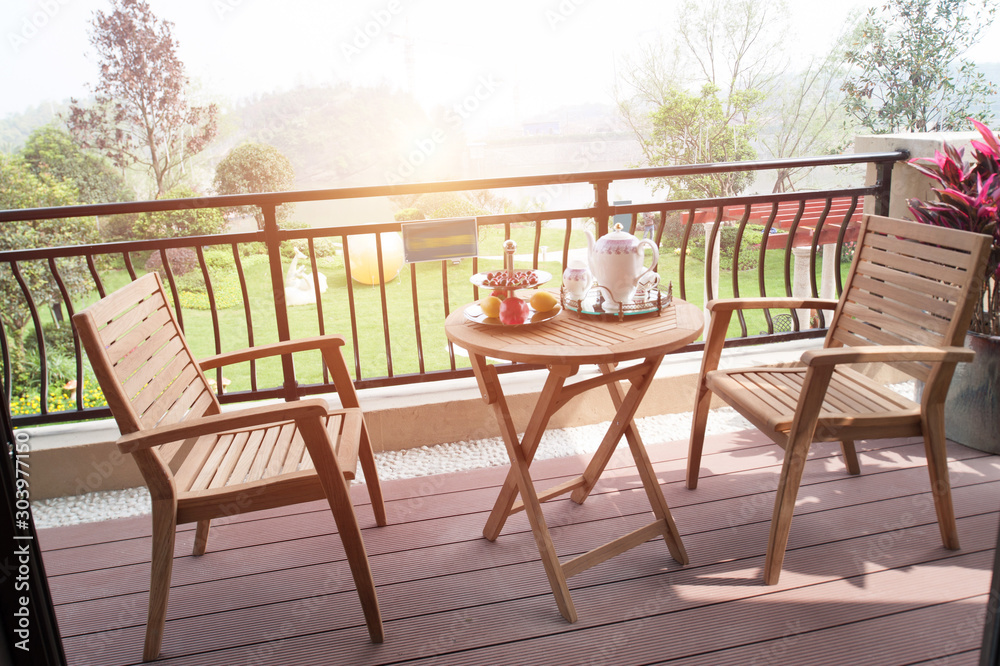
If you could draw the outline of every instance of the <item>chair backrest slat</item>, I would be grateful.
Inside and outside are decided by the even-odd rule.
[[[215,399],[211,391],[203,389],[198,383],[190,383],[162,416],[156,424],[160,427],[179,422],[189,414],[202,414],[207,413]]]
[[[859,289],[870,291],[877,289],[891,302],[897,302],[910,313],[919,307],[924,312],[931,316],[927,326],[940,324],[943,329],[947,329],[951,323],[949,317],[954,314],[954,308],[947,298],[939,296],[927,298],[928,293],[915,294],[913,290],[904,288],[890,283],[880,282],[867,275],[857,275],[854,280],[855,286]],[[944,293],[951,293],[950,289]]]
[[[933,346],[941,345],[950,323],[940,321],[923,313],[910,312],[915,318],[907,319],[907,308],[894,308],[895,302],[883,300],[879,305],[880,312],[873,311],[857,303],[846,303],[843,312],[845,318],[840,324],[845,327],[850,327],[852,323],[851,317],[864,317],[863,323],[898,338],[898,342],[882,344],[921,344]]]
[[[141,417],[143,428],[153,428],[159,425],[162,419],[173,407],[176,400],[193,384],[197,387],[197,377],[196,370],[190,365],[185,364],[185,359],[177,356],[171,364],[164,369],[135,399],[133,403],[137,410],[141,407]],[[207,388],[199,387],[202,392],[207,392]]]
[[[181,370],[189,365],[190,361],[185,356],[183,342],[175,336],[161,345],[141,345],[137,350],[141,356],[136,360],[141,364],[132,374],[125,374],[129,364],[116,366],[116,375],[123,384],[123,390],[132,400],[134,404],[141,399],[148,401],[155,398],[166,386],[168,382],[177,376]],[[144,347],[150,347],[147,354]]]
[[[876,216],[866,216],[859,238],[855,259],[827,337],[827,345],[902,345],[961,346],[972,315],[973,302],[979,293],[984,263],[991,239],[987,236]],[[915,362],[893,364],[917,379],[927,381],[936,366]]]
[[[125,336],[107,346],[109,357],[116,359],[114,363],[117,375],[126,379],[131,377],[155,355],[158,350],[172,340],[177,340],[176,330],[169,326],[169,317],[163,322],[156,322],[160,327],[158,331],[151,323],[148,329],[143,327],[136,327]],[[163,309],[156,312],[162,313]],[[155,332],[150,335],[150,330]]]
[[[185,342],[170,308],[158,276],[152,273],[139,278],[76,315],[77,327],[104,393],[123,434],[153,427],[167,419],[175,423],[188,415],[195,416],[219,412],[219,406]]]

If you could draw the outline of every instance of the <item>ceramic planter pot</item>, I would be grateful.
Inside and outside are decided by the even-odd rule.
[[[973,362],[958,364],[951,383],[945,406],[946,437],[951,440],[981,451],[1000,454],[1000,337],[968,333],[965,345],[977,352]]]

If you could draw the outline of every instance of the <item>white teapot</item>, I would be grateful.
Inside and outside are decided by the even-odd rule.
[[[615,224],[613,231],[596,240],[589,231],[585,231],[588,240],[589,252],[589,266],[605,298],[603,309],[607,312],[618,312],[621,305],[631,302],[640,279],[648,278],[658,264],[658,248],[653,240],[646,238],[641,240],[622,230],[621,224]],[[652,252],[652,263],[647,269],[644,265],[644,249],[647,245]]]

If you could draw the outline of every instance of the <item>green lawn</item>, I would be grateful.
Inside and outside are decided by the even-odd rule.
[[[471,258],[456,263],[424,263],[403,267],[396,278],[385,284],[384,293],[380,287],[353,283],[360,378],[388,376],[390,360],[393,376],[421,371],[417,349],[417,321],[425,371],[451,368],[442,322],[446,315],[442,270],[447,273],[448,312],[474,300]],[[324,332],[342,334],[348,339],[344,351],[349,367],[355,368],[355,347],[351,331],[351,317],[343,259],[339,255],[318,259],[318,268],[328,278],[328,289],[322,297]],[[278,340],[269,269],[266,259],[257,256],[244,264],[253,324],[253,343],[259,345]],[[249,346],[246,317],[233,270],[210,270],[219,299],[227,299],[234,305],[217,310],[222,352]],[[184,306],[181,310],[186,336],[197,358],[217,353],[211,311]],[[318,307],[313,304],[288,306],[290,332],[293,339],[319,334]],[[784,295],[783,251],[770,251],[765,263],[767,295]],[[688,257],[686,289],[687,301],[702,305],[704,284],[704,262]],[[658,269],[664,289],[666,282],[673,281],[675,297],[679,297],[679,257],[671,247],[662,249]],[[295,355],[297,379],[302,384],[322,381],[319,353]],[[257,388],[266,388],[282,385],[280,358],[257,363]],[[502,253],[503,229],[490,229],[481,234],[479,257],[499,257]],[[249,363],[226,368],[224,375],[231,381],[230,392],[251,388]],[[548,246],[551,258],[561,257],[563,230],[545,228],[539,245]],[[108,293],[130,279],[124,269],[107,268],[100,273]],[[530,253],[534,240],[534,226],[512,228],[520,253]],[[739,273],[741,296],[759,296],[756,269]],[[541,262],[538,267],[553,274],[553,280],[545,287],[558,288],[561,282],[561,261]],[[763,313],[754,312],[747,317],[748,334],[755,335],[767,329]],[[720,296],[732,296],[731,273],[723,270],[720,279]],[[503,267],[500,258],[478,261],[479,272]],[[571,247],[585,247],[586,242],[581,232],[573,232]],[[96,290],[74,305],[79,309],[97,299]],[[412,296],[414,280],[418,296],[419,316],[414,311]],[[734,320],[729,336],[740,335],[739,322]],[[456,355],[456,367],[469,366],[463,355]],[[389,350],[385,342],[384,329],[389,331]],[[283,271],[288,269],[289,260],[283,260]]]

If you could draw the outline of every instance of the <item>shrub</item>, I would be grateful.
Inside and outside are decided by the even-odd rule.
[[[740,253],[738,270],[749,270],[757,267],[759,258],[759,250],[764,226],[747,224],[745,228],[740,246]],[[722,226],[719,231],[718,241],[720,248],[719,266],[721,270],[731,270],[733,266],[733,260],[739,227],[735,226]],[[693,231],[689,240],[690,255],[705,262],[705,248],[706,240],[703,233],[697,233]]]
[[[422,211],[416,208],[405,208],[395,213],[394,217],[396,221],[404,222],[405,221],[411,221],[424,220],[425,216]]]
[[[52,322],[43,325],[43,335],[48,354],[56,351],[71,356],[75,354],[73,331],[69,321],[59,324]],[[24,339],[24,347],[30,352],[37,354],[38,343],[33,331],[29,330]]]
[[[206,264],[209,269],[217,269],[221,270],[230,269],[234,266],[234,258],[231,249],[214,249],[204,251],[203,254]]]
[[[166,253],[168,262],[175,276],[181,276],[199,267],[197,253],[192,248],[167,248]],[[149,272],[155,271],[160,273],[162,279],[166,281],[166,273],[162,264],[162,256],[160,251],[154,251],[149,256],[145,263],[145,269]]]
[[[140,214],[134,225],[134,236],[141,238],[168,238],[189,236],[218,234],[225,228],[226,222],[221,212],[215,208],[194,209],[152,212]],[[168,192],[163,199],[195,198],[200,195],[185,186],[178,186]]]

